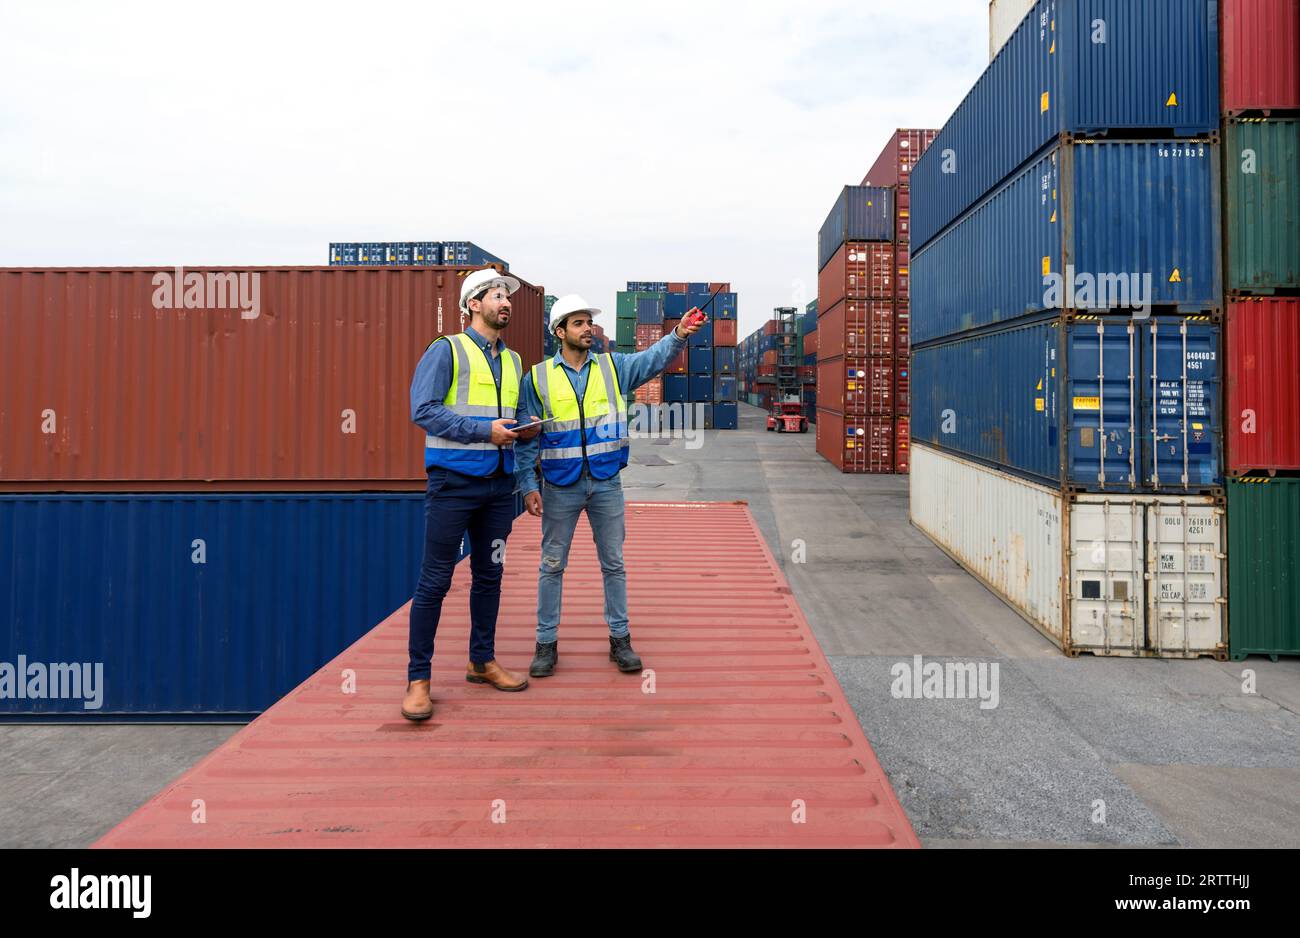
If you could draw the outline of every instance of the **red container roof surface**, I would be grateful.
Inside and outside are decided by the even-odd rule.
[[[408,723],[398,712],[406,674],[407,607],[390,617],[106,834],[97,847],[919,847],[919,842],[746,504],[628,504],[626,555],[634,644],[654,678],[654,693],[645,693],[649,674],[619,674],[608,660],[608,632],[602,621],[602,578],[586,520],[581,520],[568,565],[559,669],[517,695],[466,683],[469,570],[461,563],[443,608],[433,672],[434,716],[424,724]],[[507,667],[525,671],[534,648],[540,520],[525,515],[517,521],[504,577],[496,653]],[[664,544],[690,544],[689,564]],[[196,798],[205,804],[206,823],[192,823]],[[345,671],[355,672],[355,694],[344,694]]]

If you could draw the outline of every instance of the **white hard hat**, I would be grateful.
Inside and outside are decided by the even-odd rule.
[[[591,306],[579,295],[573,293],[557,299],[552,308],[549,329],[553,333],[557,326],[563,323],[568,316],[581,312],[588,312],[594,316],[600,313],[600,309]]]
[[[520,288],[520,282],[515,278],[491,268],[486,268],[469,274],[464,278],[461,289],[459,305],[462,312],[469,314],[468,301],[481,293],[494,286],[504,286],[511,295]]]

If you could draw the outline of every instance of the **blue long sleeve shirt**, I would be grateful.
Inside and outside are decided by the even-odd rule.
[[[443,403],[450,387],[453,373],[453,355],[449,342],[435,342],[424,354],[417,366],[411,385],[411,420],[428,434],[461,443],[486,442],[491,440],[491,423],[455,414]],[[496,343],[497,354],[493,355],[491,344],[472,327],[466,327],[465,332],[486,355],[499,388],[501,379],[501,355],[505,353],[505,342],[499,338]],[[515,413],[503,412],[503,416],[527,422],[518,415],[528,413],[520,407]]]
[[[687,340],[678,338],[675,329],[649,349],[634,353],[611,353],[618,380],[624,393],[628,394],[662,372],[687,345]],[[516,465],[515,474],[517,492],[523,495],[538,489],[534,468],[540,448],[541,434],[530,440],[518,440],[515,446]],[[552,360],[566,370],[580,399],[584,395],[594,355],[590,350],[580,368],[575,369],[564,360],[561,350],[557,350]],[[519,413],[521,422],[526,422],[528,415],[545,416],[533,383],[530,371],[524,378],[521,388]]]

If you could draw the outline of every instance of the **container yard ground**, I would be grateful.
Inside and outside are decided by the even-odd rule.
[[[906,476],[842,475],[814,452],[814,435],[766,434],[763,411],[741,403],[739,430],[706,434],[703,448],[636,440],[624,483],[631,501],[723,501],[744,498],[777,559],[924,846],[1088,846],[1300,847],[1300,660],[1255,658],[1240,662],[1067,658],[908,524]],[[0,744],[0,846],[86,846],[237,730],[231,727],[116,726],[112,727],[1,726]],[[929,661],[999,665],[998,707],[981,710],[978,700],[896,700],[890,692],[894,664],[911,665],[915,654]],[[1241,694],[1241,671],[1257,672],[1258,695]],[[796,539],[805,542],[806,563],[792,562]],[[666,545],[689,564],[690,544]],[[1097,801],[1105,801],[1105,824],[1092,823]]]

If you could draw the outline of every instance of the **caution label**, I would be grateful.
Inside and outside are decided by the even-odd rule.
[[[1077,396],[1073,398],[1073,406],[1075,410],[1100,411],[1100,397],[1093,397]]]
[[[1046,113],[1049,108],[1049,92],[1042,92],[1040,100],[1040,109],[1041,113]]]
[[[1045,412],[1045,402],[1044,398],[1039,397],[1035,399],[1035,412]]]

